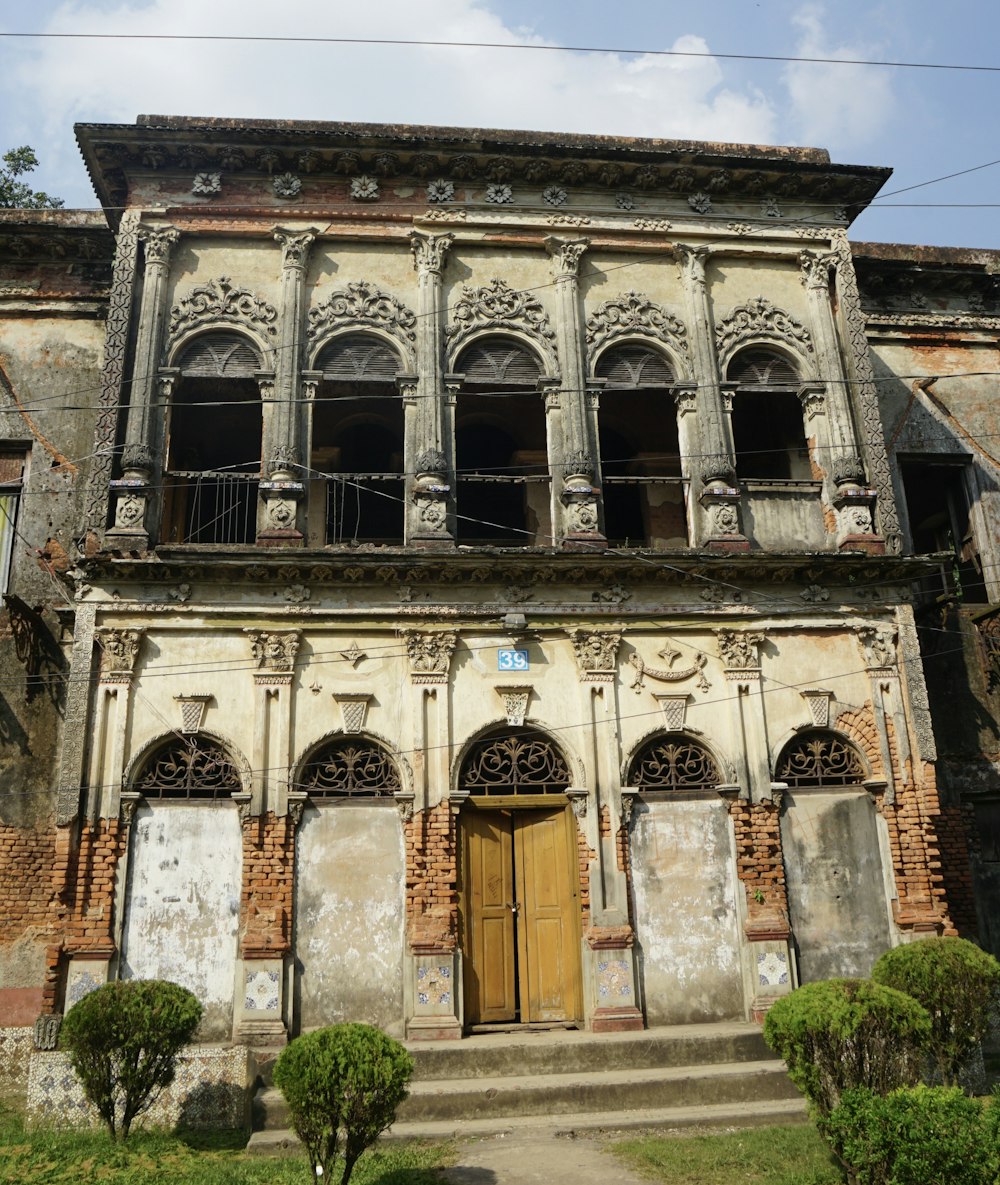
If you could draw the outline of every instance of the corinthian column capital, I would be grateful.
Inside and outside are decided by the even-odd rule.
[[[556,279],[577,278],[580,261],[590,245],[590,240],[585,238],[577,239],[566,239],[555,236],[548,236],[543,242],[554,263],[554,272]]]
[[[440,275],[447,253],[455,239],[453,233],[427,234],[412,230],[409,235],[415,270],[420,274]]]
[[[178,240],[180,236],[179,230],[174,227],[154,228],[140,225],[137,233],[144,246],[145,263],[147,267],[156,264],[166,266],[169,262],[172,247]]]
[[[291,268],[304,269],[308,260],[309,250],[316,237],[316,232],[312,230],[300,231],[295,231],[280,227],[275,227],[273,233],[274,240],[282,247],[282,268],[287,269]]]

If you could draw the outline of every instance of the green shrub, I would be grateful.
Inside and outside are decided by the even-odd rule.
[[[60,1038],[89,1100],[93,1103],[113,1138],[127,1140],[134,1119],[150,1108],[160,1093],[174,1079],[176,1056],[193,1035],[202,1015],[202,1006],[190,991],[171,982],[130,980],[108,983],[90,993],[71,1008],[63,1021]]]
[[[981,1101],[967,1097],[959,1088],[917,1086],[894,1091],[884,1097],[864,1088],[845,1091],[839,1105],[820,1125],[832,1148],[859,1185],[994,1185],[1000,1163]]]
[[[878,982],[909,994],[927,1010],[931,1018],[930,1055],[935,1069],[944,1083],[956,1083],[962,1063],[982,1041],[989,1028],[991,1014],[1000,992],[1000,962],[972,943],[959,938],[945,937],[922,940],[900,946],[883,954],[873,967],[872,978]]]
[[[833,979],[807,984],[775,1002],[766,1016],[763,1032],[767,1044],[785,1060],[790,1076],[821,1117],[837,1106],[842,1091],[865,1085],[879,1094],[917,1082],[923,1051],[930,1033],[930,1017],[916,1001],[902,992],[862,979]]]
[[[344,1162],[342,1185],[347,1185],[357,1159],[394,1120],[396,1109],[406,1096],[406,1087],[413,1069],[413,1060],[402,1045],[374,1027],[348,1022],[326,1028],[295,1038],[281,1053],[274,1069],[274,1081],[284,1094],[291,1113],[293,1126],[308,1154],[313,1174],[329,1179],[343,1131]]]

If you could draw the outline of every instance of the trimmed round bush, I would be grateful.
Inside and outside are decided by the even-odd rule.
[[[883,1097],[865,1088],[845,1091],[839,1104],[821,1125],[825,1137],[854,1180],[865,1185],[995,1185],[1000,1162],[981,1100],[968,1098],[959,1088],[917,1086],[894,1091]]]
[[[956,1083],[962,1064],[986,1036],[1000,993],[1000,962],[971,942],[954,936],[920,940],[892,949],[881,956],[872,970],[872,980],[909,994],[927,1010],[931,1019],[929,1053],[935,1070],[944,1083]]]
[[[113,1138],[126,1141],[134,1119],[152,1106],[163,1089],[173,1081],[177,1056],[192,1037],[202,1017],[202,1006],[191,992],[175,983],[157,980],[130,980],[107,983],[85,996],[66,1013],[60,1032],[60,1045],[70,1053],[70,1059],[89,1100],[93,1103]]]
[[[917,1082],[931,1023],[926,1010],[907,994],[864,979],[832,979],[807,984],[776,1001],[766,1015],[763,1032],[766,1043],[785,1060],[790,1076],[822,1118],[838,1105],[842,1091],[865,1086],[880,1094]]]
[[[402,1045],[375,1027],[358,1023],[345,1023],[324,1028],[296,1038],[281,1052],[274,1070],[274,1082],[282,1091],[288,1104],[294,1128],[306,1150],[314,1178],[319,1175],[329,1180],[343,1134],[344,1166],[341,1185],[347,1185],[357,1159],[394,1121],[397,1107],[407,1095],[406,1087],[413,1070],[413,1060]]]

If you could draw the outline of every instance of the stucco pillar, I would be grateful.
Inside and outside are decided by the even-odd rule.
[[[584,930],[582,970],[588,1026],[593,1031],[624,1031],[642,1029],[645,1023],[637,1002],[633,930],[629,920],[627,876],[618,855],[627,859],[627,841],[633,796],[622,794],[618,769],[620,705],[617,700],[617,656],[621,640],[621,630],[573,630],[570,634],[583,696],[584,718],[589,719],[592,748],[586,757],[588,787],[581,793],[571,789],[570,796],[577,824],[597,859],[590,876],[590,919]]]
[[[145,265],[122,461],[122,477],[110,483],[115,500],[114,523],[106,535],[111,545],[118,548],[145,550],[149,540],[148,509],[160,466],[154,434],[154,396],[167,307],[169,266],[172,247],[180,239],[179,231],[172,227],[157,229],[140,226],[137,234],[143,244]]]
[[[406,543],[421,546],[452,544],[454,536],[449,514],[454,471],[454,458],[451,454],[453,437],[447,430],[447,412],[442,369],[443,335],[442,271],[447,253],[455,239],[453,234],[429,234],[413,231],[409,236],[417,278],[417,341],[418,373],[414,390],[403,393],[411,396],[413,431],[408,434],[406,456],[407,488]]]
[[[276,226],[273,235],[282,250],[278,336],[273,390],[270,406],[266,407],[263,427],[262,474],[260,489],[262,508],[258,529],[257,544],[276,546],[301,546],[305,538],[298,524],[298,505],[305,492],[300,470],[301,455],[299,401],[300,376],[304,324],[305,278],[310,248],[316,237],[315,230],[294,231]]]
[[[820,382],[817,391],[805,391],[803,401],[806,414],[825,427],[824,436],[817,444],[826,446],[817,459],[829,478],[831,500],[836,511],[838,545],[843,549],[857,548],[877,554],[884,551],[884,541],[876,535],[874,526],[875,490],[866,488],[864,468],[860,453],[830,299],[830,273],[837,261],[835,253],[806,251],[799,254],[802,282],[806,290],[815,344]]]
[[[559,493],[560,522],[553,522],[553,532],[562,546],[571,548],[602,549],[607,543],[599,528],[598,492],[593,483],[596,471],[594,442],[591,437],[585,376],[585,340],[582,323],[579,287],[579,263],[589,246],[589,240],[548,236],[545,245],[553,261],[557,308],[556,333],[561,372],[561,390],[558,396],[562,437],[556,472],[561,482]]]
[[[689,335],[696,382],[697,436],[701,457],[691,468],[691,494],[698,492],[702,514],[695,516],[695,533],[691,540],[692,545],[704,544],[720,550],[733,551],[749,550],[749,543],[741,531],[739,501],[731,437],[722,399],[711,308],[707,288],[706,263],[711,250],[704,246],[692,247],[679,244],[674,249],[679,265],[688,317]]]

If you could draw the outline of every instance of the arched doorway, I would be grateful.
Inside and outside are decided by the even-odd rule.
[[[462,840],[459,872],[460,938],[464,960],[465,1019],[468,1026],[520,1023],[572,1023],[581,1018],[579,878],[575,821],[566,793],[570,783],[569,767],[553,743],[544,735],[530,728],[490,734],[472,746],[462,765],[458,787],[469,794],[460,819]]]
[[[876,958],[892,944],[884,870],[881,858],[875,805],[863,782],[868,775],[863,758],[850,742],[832,730],[807,730],[788,743],[776,761],[775,779],[786,784],[781,817],[781,835],[792,936],[797,956],[800,983],[840,976],[867,976]]]

